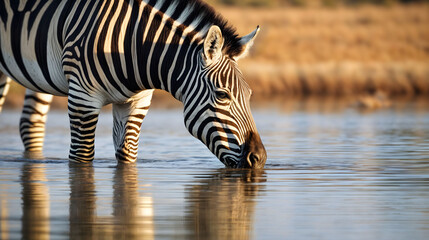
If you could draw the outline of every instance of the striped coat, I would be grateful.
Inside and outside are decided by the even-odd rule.
[[[70,160],[81,162],[93,161],[94,153],[94,134],[100,108],[107,104],[113,104],[114,127],[113,134],[116,156],[119,161],[135,161],[141,124],[149,108],[153,89],[164,89],[184,104],[184,121],[190,133],[199,139],[228,167],[263,167],[266,159],[266,154],[248,106],[251,91],[238,68],[237,60],[245,55],[259,29],[244,37],[238,37],[234,29],[208,5],[200,1],[161,0],[139,1],[128,0],[78,1],[69,0],[31,1],[1,0],[0,5],[0,71],[32,91],[68,97],[68,105],[71,133]],[[34,121],[30,119],[34,112],[30,112],[27,127],[20,127],[28,132],[32,131]],[[36,100],[38,95],[30,91],[27,98]],[[41,100],[49,103],[50,99]]]

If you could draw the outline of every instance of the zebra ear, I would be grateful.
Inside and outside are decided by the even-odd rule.
[[[219,27],[215,25],[211,26],[206,37],[204,41],[204,55],[205,65],[209,65],[219,59],[222,55],[222,48],[224,43],[224,39],[222,35],[222,33]]]
[[[254,31],[247,35],[240,38],[239,42],[242,46],[242,51],[235,56],[234,57],[235,60],[237,60],[246,56],[247,55],[249,50],[253,44],[254,40],[256,37],[260,29],[260,28],[258,25],[257,27]]]

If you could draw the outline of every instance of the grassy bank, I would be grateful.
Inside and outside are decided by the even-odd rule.
[[[215,5],[234,6],[240,6],[263,7],[327,7],[331,8],[333,7],[344,6],[353,7],[365,5],[390,6],[398,4],[423,3],[429,3],[429,0],[205,0],[208,2]]]
[[[259,24],[262,29],[249,57],[239,62],[249,82],[257,95],[268,95],[272,94],[285,95],[358,95],[382,92],[390,97],[406,95],[429,95],[429,27],[429,6],[424,5],[397,5],[390,7],[365,6],[358,8],[286,8],[274,9],[246,8],[242,9],[226,8],[221,9],[222,14],[244,35]]]
[[[420,62],[373,63],[344,62],[340,63],[328,62],[329,63],[306,64],[270,64],[249,63],[245,65],[243,69],[247,76],[247,80],[252,87],[256,96],[280,95],[295,96],[304,96],[311,95],[344,97],[344,96],[382,93],[390,97],[421,95],[429,96],[429,71],[428,64]]]

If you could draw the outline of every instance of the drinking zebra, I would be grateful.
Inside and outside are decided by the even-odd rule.
[[[42,133],[51,97],[43,93],[68,97],[68,109],[71,131],[70,160],[80,162],[91,162],[94,157],[94,134],[101,106],[113,103],[113,137],[117,160],[134,162],[137,157],[137,149],[141,124],[150,106],[153,89],[164,89],[184,104],[184,123],[191,134],[200,140],[228,167],[241,167],[262,168],[266,160],[266,152],[256,128],[249,106],[251,91],[237,66],[237,60],[245,55],[258,32],[258,28],[247,36],[239,37],[233,28],[207,4],[198,0],[156,0],[145,1],[129,0],[99,1],[93,0],[31,1],[1,0],[0,5],[0,71],[28,89],[23,117],[21,121],[21,135],[25,142],[40,142],[40,135],[27,133]],[[6,77],[1,76],[0,86],[7,83]],[[26,150],[33,150],[29,145],[25,144]],[[32,131],[37,125],[40,131]]]

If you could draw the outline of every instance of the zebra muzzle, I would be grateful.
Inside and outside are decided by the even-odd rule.
[[[258,133],[252,133],[249,133],[247,138],[246,139],[246,143],[244,144],[242,157],[237,165],[238,168],[254,168],[259,169],[264,167],[266,160],[267,156],[265,148],[262,142]]]

